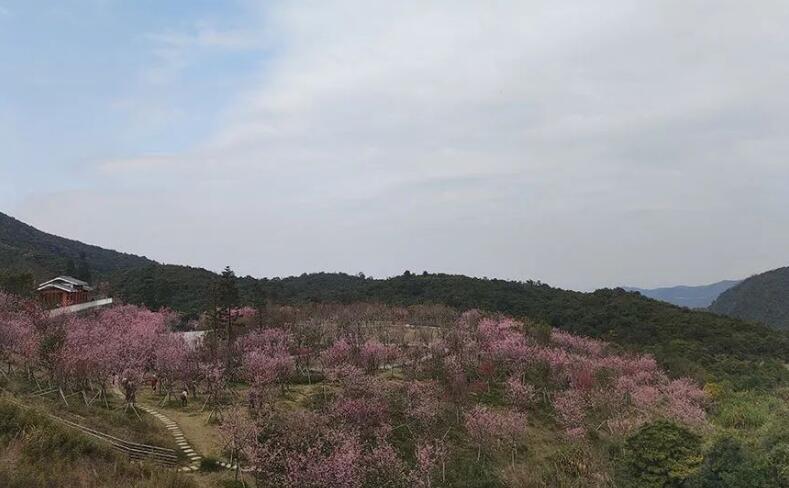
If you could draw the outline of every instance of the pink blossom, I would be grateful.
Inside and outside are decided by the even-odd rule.
[[[557,329],[552,329],[550,338],[551,342],[564,348],[583,354],[594,356],[599,356],[606,346],[605,342],[597,340],[574,335]]]
[[[584,423],[586,416],[587,399],[577,390],[570,389],[555,394],[552,403],[558,419],[562,425],[568,428],[580,427]]]
[[[465,427],[470,436],[480,449],[494,449],[498,447],[505,446],[513,450],[524,437],[526,430],[526,415],[510,410],[495,411],[483,406],[478,405],[466,414]]]
[[[523,383],[517,375],[514,375],[509,377],[505,383],[505,396],[512,405],[520,409],[525,409],[533,403],[535,399],[535,391],[533,386],[528,384]]]
[[[356,426],[365,429],[373,428],[386,422],[388,418],[388,408],[386,404],[375,399],[370,399],[340,398],[335,402],[330,411],[333,416],[340,419],[350,425]]]
[[[395,352],[390,348],[386,346],[376,339],[368,339],[362,346],[359,351],[359,361],[361,367],[368,371],[375,371],[386,361],[391,359],[395,356]]]
[[[310,446],[305,452],[291,452],[287,453],[285,487],[290,488],[361,488],[364,482],[363,457],[362,445],[357,437],[343,432],[333,432],[319,445]]]
[[[326,367],[335,367],[348,362],[352,359],[353,348],[349,342],[344,338],[340,338],[330,347],[321,353],[321,360]]]

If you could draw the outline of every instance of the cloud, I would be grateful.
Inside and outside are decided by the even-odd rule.
[[[154,171],[161,167],[169,166],[172,162],[167,156],[161,155],[156,156],[151,155],[127,159],[122,159],[102,162],[98,166],[98,170],[107,174],[115,174],[147,172]]]
[[[221,31],[207,25],[198,24],[190,32],[170,31],[158,33],[149,33],[143,37],[161,48],[179,49],[202,48],[225,49],[235,50],[252,49],[259,47],[259,40],[254,33],[242,31]]]
[[[253,51],[262,49],[263,43],[260,35],[254,31],[234,29],[222,30],[214,27],[204,22],[198,22],[187,30],[167,30],[160,32],[153,32],[142,35],[142,39],[151,46],[154,62],[143,71],[142,78],[147,82],[153,84],[162,84],[176,82],[180,74],[189,66],[199,61],[202,55],[207,52]]]
[[[229,261],[243,273],[270,275],[323,270],[365,271],[377,276],[422,269],[544,281],[581,290],[603,285],[696,283],[741,276],[786,262],[788,166],[781,158],[787,146],[789,72],[785,71],[787,5],[767,0],[757,8],[729,0],[709,9],[704,2],[608,2],[360,2],[268,3],[249,13],[250,23],[230,32],[203,25],[146,36],[165,69],[150,79],[172,81],[187,63],[199,63],[204,50],[266,49],[259,72],[240,81],[242,88],[221,111],[207,136],[168,156],[127,155],[99,165],[101,186],[122,188],[122,192],[100,192],[99,223],[123,214],[129,230],[116,229],[114,244],[167,260],[220,268]],[[157,228],[156,240],[140,241],[138,228]],[[101,233],[70,222],[97,240]],[[152,185],[168,196],[151,198]]]

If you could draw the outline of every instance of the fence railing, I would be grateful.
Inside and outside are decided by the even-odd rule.
[[[112,448],[126,455],[132,459],[149,461],[164,465],[173,467],[178,464],[178,458],[174,449],[167,448],[128,441],[74,422],[47,412],[42,412],[48,417],[69,427],[76,429],[89,436],[97,439],[109,444]],[[25,404],[13,398],[13,394],[4,388],[0,388],[6,395],[11,402],[22,407],[29,408]]]
[[[108,305],[113,303],[113,298],[105,298],[88,302],[58,308],[48,311],[49,317],[53,317],[69,313],[75,313],[93,308]]]

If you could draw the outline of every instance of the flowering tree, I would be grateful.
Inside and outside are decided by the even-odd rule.
[[[416,461],[416,465],[411,474],[411,479],[414,486],[425,488],[431,488],[433,485],[434,472],[440,467],[441,479],[442,483],[446,483],[446,462],[448,454],[448,446],[443,438],[427,441],[422,441],[417,444],[415,453]]]
[[[534,387],[532,385],[524,383],[519,375],[512,375],[505,381],[505,396],[510,403],[516,408],[521,410],[525,410],[534,403],[536,396]]]
[[[32,372],[31,366],[37,358],[40,347],[41,338],[37,330],[36,324],[44,319],[42,309],[31,302],[27,302],[13,295],[0,292],[0,358],[8,363],[8,372],[11,372],[14,359],[19,358],[27,368],[28,374]]]
[[[173,334],[165,334],[160,337],[155,356],[154,364],[159,386],[159,391],[162,395],[162,407],[175,393],[176,384],[180,382],[186,387],[194,372],[191,365],[190,350],[184,339]]]
[[[201,412],[208,407],[209,411],[208,421],[215,417],[221,418],[222,395],[224,393],[226,385],[226,370],[224,364],[218,361],[214,361],[200,365],[201,378],[205,386],[206,392],[206,400],[201,408]]]
[[[242,461],[241,457],[243,453],[249,452],[251,445],[257,442],[257,432],[253,424],[249,422],[239,408],[234,408],[226,417],[223,421],[220,427],[220,435],[222,436],[224,443],[223,449],[228,449],[230,452],[230,464],[235,467],[235,478],[237,481],[241,470]]]
[[[360,439],[351,433],[343,431],[329,431],[318,443],[309,447],[303,452],[289,452],[286,460],[287,470],[284,486],[290,488],[362,488],[365,476],[362,462],[364,458],[362,446]]]
[[[242,366],[247,376],[255,386],[264,387],[270,384],[278,384],[284,390],[288,380],[294,374],[294,360],[289,354],[272,354],[257,350],[253,350],[244,354],[242,361]]]
[[[475,406],[466,416],[465,425],[467,432],[477,445],[478,449],[477,459],[479,460],[483,449],[494,450],[503,446],[510,449],[513,466],[514,465],[517,446],[524,440],[526,431],[526,418],[524,414],[509,410],[496,411],[483,406]]]
[[[325,368],[333,368],[341,365],[350,363],[354,353],[353,347],[349,341],[343,337],[337,340],[328,348],[321,353],[320,358]]]
[[[260,388],[272,384],[278,384],[284,390],[288,380],[293,376],[295,369],[295,362],[288,349],[292,339],[289,334],[283,330],[271,328],[263,330],[249,335],[243,338],[241,346],[243,356],[242,361],[242,367],[245,374],[255,387]]]

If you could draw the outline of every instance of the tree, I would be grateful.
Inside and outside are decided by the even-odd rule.
[[[30,296],[34,288],[34,277],[32,273],[10,273],[6,274],[0,274],[0,291],[4,291],[13,294],[26,297]]]
[[[478,447],[477,460],[479,461],[482,449],[491,451],[504,446],[510,450],[512,464],[515,464],[515,455],[518,446],[524,439],[526,431],[526,415],[510,410],[495,411],[483,406],[476,406],[466,415],[465,428]]]
[[[253,301],[256,314],[255,319],[259,330],[264,327],[267,316],[268,304],[267,300],[268,298],[265,290],[257,280],[254,286],[254,297]]]
[[[76,270],[76,275],[75,277],[86,282],[90,283],[92,280],[92,275],[88,261],[84,252],[80,252],[79,259]]]
[[[702,462],[701,441],[699,436],[671,422],[660,420],[642,427],[626,440],[623,458],[624,469],[631,486],[650,488],[679,487],[694,476]]]
[[[216,287],[216,294],[219,318],[219,322],[224,326],[224,333],[227,344],[226,351],[227,355],[226,359],[226,363],[229,367],[233,358],[233,346],[235,339],[235,325],[238,318],[235,310],[239,302],[239,292],[237,287],[235,274],[228,265],[222,273],[218,280]]]
[[[76,277],[77,272],[75,263],[73,259],[69,257],[66,261],[65,266],[65,272],[64,270],[65,275],[70,276]]]
[[[771,482],[767,466],[763,459],[758,459],[752,454],[747,452],[738,439],[727,436],[715,442],[705,456],[698,478],[698,488],[707,488],[724,487],[731,488],[770,487],[779,486],[775,483]]]

